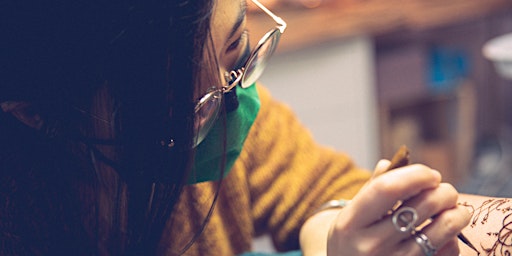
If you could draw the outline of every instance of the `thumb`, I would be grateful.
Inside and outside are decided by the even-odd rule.
[[[376,166],[374,169],[373,175],[372,175],[371,179],[372,179],[382,174],[387,171],[388,167],[389,167],[391,162],[390,161],[385,159],[381,159],[376,165]]]

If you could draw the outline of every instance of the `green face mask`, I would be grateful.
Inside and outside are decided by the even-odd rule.
[[[216,122],[204,140],[197,146],[196,151],[194,166],[188,179],[188,184],[193,184],[206,181],[219,180],[221,172],[220,168],[224,167],[223,176],[228,174],[241,151],[245,140],[251,127],[255,120],[260,107],[260,103],[255,84],[245,89],[237,88],[236,93],[239,103],[237,110],[227,113],[225,125],[222,115]],[[224,134],[226,134],[226,156],[223,155],[224,140]]]

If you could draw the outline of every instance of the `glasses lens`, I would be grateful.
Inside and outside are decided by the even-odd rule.
[[[259,43],[258,47],[248,61],[245,72],[244,76],[241,82],[241,86],[244,88],[251,86],[262,74],[268,62],[268,61],[275,51],[277,47],[279,39],[281,34],[279,30],[275,29],[263,39],[265,41]]]
[[[213,126],[218,116],[219,112],[221,108],[222,100],[222,93],[220,90],[216,90],[209,93],[202,98],[196,107],[195,111],[195,115],[194,126],[196,133],[196,137],[194,143],[194,147],[200,144],[204,139]]]

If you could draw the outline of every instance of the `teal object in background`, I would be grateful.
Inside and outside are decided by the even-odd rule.
[[[470,71],[470,61],[467,53],[463,49],[454,47],[442,46],[433,46],[429,51],[428,82],[429,90],[436,93],[441,93],[452,92],[459,85],[461,80],[465,79],[468,75]]]

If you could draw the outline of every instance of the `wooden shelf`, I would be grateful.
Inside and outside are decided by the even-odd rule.
[[[508,0],[453,0],[449,1],[439,0],[362,0],[348,2],[332,1],[314,9],[288,8],[278,8],[274,11],[288,23],[288,28],[282,38],[278,51],[291,51],[321,43],[353,36],[364,35],[374,36],[402,31],[421,31],[454,24],[491,15],[495,13],[512,12],[512,1]],[[273,26],[271,18],[259,12],[250,12],[248,16],[248,28],[251,34],[262,35]]]

